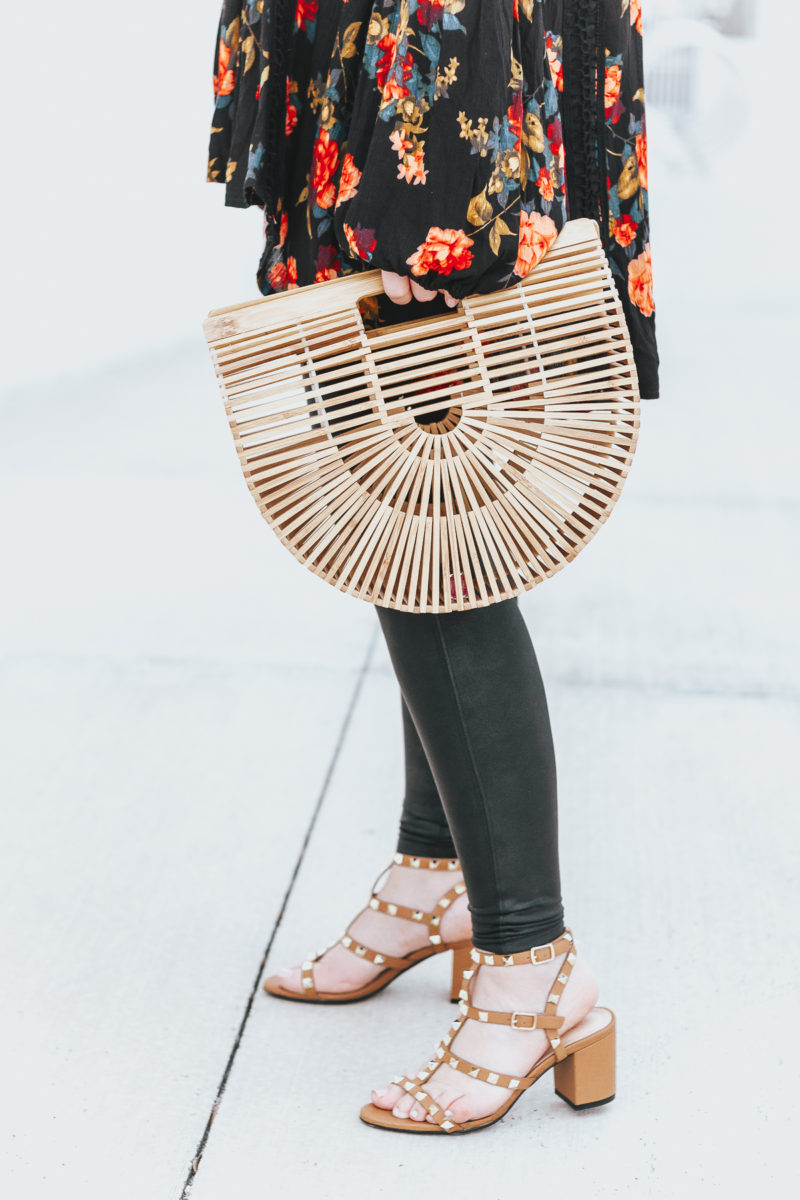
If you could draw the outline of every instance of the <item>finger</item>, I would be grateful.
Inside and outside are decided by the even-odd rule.
[[[443,289],[442,294],[448,307],[452,308],[457,307],[459,303],[458,299],[454,297],[447,291]]]
[[[408,278],[395,273],[382,270],[381,277],[383,289],[388,298],[395,304],[404,305],[409,303],[412,297]]]
[[[435,298],[436,294],[437,294],[435,290],[433,291],[425,289],[413,279],[411,279],[410,284],[412,294],[418,301],[429,301]]]

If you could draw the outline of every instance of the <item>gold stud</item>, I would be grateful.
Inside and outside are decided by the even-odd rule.
[[[575,953],[571,952],[567,955],[567,961],[570,963],[574,963],[576,959],[576,957]]]
[[[560,1038],[556,1037],[551,1038],[551,1044],[555,1047],[561,1044]]]
[[[437,869],[439,865],[439,859],[431,859],[428,864],[429,869]]]
[[[548,1002],[557,1002],[560,998],[560,994],[553,991],[548,998]]]
[[[404,1080],[402,1085],[406,1091],[411,1091],[415,1086],[413,1082],[408,1080]]]
[[[567,982],[568,977],[566,974],[562,973],[558,975],[558,981],[562,983],[562,984]]]
[[[507,966],[514,965],[514,959],[512,954],[507,956],[503,956],[503,963]]]
[[[313,985],[313,981],[307,978],[302,980],[304,988],[311,988]]]
[[[441,944],[442,938],[440,934],[433,934],[429,936],[429,941],[433,944]]]
[[[486,1022],[488,1021],[488,1011],[478,1010],[478,1016],[479,1020]]]
[[[398,864],[402,864],[404,857],[401,853],[395,853],[393,857],[393,861]]]
[[[463,894],[466,890],[465,884],[457,884],[454,889],[457,895]]]
[[[486,955],[484,958],[484,965],[495,965],[495,961],[493,955]]]
[[[471,1070],[468,1073],[470,1077],[477,1078],[480,1072],[480,1067],[476,1067]]]
[[[412,914],[412,919],[418,921],[422,920],[423,913],[419,910],[415,910]]]
[[[360,945],[356,947],[356,954],[363,957],[366,953],[366,947]]]
[[[383,964],[385,961],[385,957],[380,954],[376,954],[373,959],[373,962],[377,965]]]
[[[520,1080],[516,1079],[510,1079],[507,1086],[511,1089],[517,1089],[520,1085]]]
[[[439,1111],[439,1107],[434,1104],[429,1106],[428,1110],[431,1116]]]
[[[436,1053],[437,1058],[441,1059],[445,1056],[445,1051],[441,1046],[437,1048]]]
[[[481,957],[478,951],[473,948],[470,952],[470,957],[473,962],[480,963]]]
[[[500,1076],[496,1073],[491,1073],[487,1075],[487,1079],[486,1081],[492,1084],[497,1084]]]
[[[420,866],[420,857],[412,857],[410,860],[410,866],[417,868]]]
[[[440,916],[435,916],[431,918],[431,922],[429,922],[433,925],[439,925],[441,920]]]
[[[369,902],[369,906],[373,909],[379,909],[380,905],[380,900],[376,898],[372,898]]]
[[[396,915],[397,911],[397,905],[391,903],[387,905],[387,912],[391,915]]]
[[[441,1128],[447,1131],[451,1130],[453,1127],[453,1123],[449,1121],[443,1121],[440,1127]]]
[[[447,1065],[457,1070],[459,1064],[459,1060],[455,1058],[449,1057]]]
[[[448,897],[443,897],[438,903],[441,908],[446,908],[450,906],[451,901]]]
[[[448,860],[448,870],[457,870],[459,866],[459,862],[456,858],[456,860]]]
[[[345,947],[349,947],[352,943],[352,938],[348,936],[345,936],[341,938],[342,943]]]

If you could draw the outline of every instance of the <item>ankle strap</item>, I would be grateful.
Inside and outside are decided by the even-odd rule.
[[[460,862],[458,858],[434,858],[403,854],[398,852],[393,855],[393,864],[409,867],[436,870],[443,870],[456,871],[460,870]]]
[[[549,961],[568,951],[574,951],[574,939],[570,930],[565,929],[562,935],[553,941],[527,950],[511,954],[486,953],[474,947],[471,951],[471,958],[473,962],[480,965],[495,966],[508,966],[526,964],[537,964]]]

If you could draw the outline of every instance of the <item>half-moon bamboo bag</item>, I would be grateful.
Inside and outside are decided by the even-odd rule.
[[[527,591],[571,561],[607,518],[621,491],[635,448],[639,423],[639,395],[632,350],[622,309],[594,221],[570,220],[539,264],[515,287],[467,298],[457,308],[412,322],[367,328],[359,303],[381,291],[379,271],[369,271],[212,311],[204,326],[243,472],[262,515],[296,558],[318,576],[345,592],[375,604],[411,612],[440,612],[484,606]]]

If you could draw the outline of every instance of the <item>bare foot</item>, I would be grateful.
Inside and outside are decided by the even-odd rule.
[[[448,1049],[453,1053],[490,1070],[520,1078],[528,1074],[536,1062],[551,1051],[550,1043],[545,1030],[527,1030],[457,1018],[464,1021]],[[546,963],[495,967],[479,966],[472,981],[470,1005],[500,1011],[540,1012],[544,1010],[552,986],[566,958],[565,953]],[[512,1094],[510,1090],[468,1076],[434,1059],[424,1067],[434,1071],[421,1085],[451,1119],[459,1123],[491,1115]],[[595,1005],[600,991],[594,971],[577,955],[556,1011],[566,1019],[558,1032],[560,1036],[578,1023]],[[391,1110],[397,1116],[419,1121],[432,1120],[413,1096],[394,1084],[372,1092],[372,1102],[378,1107]],[[410,1079],[417,1073],[407,1073]]]
[[[382,953],[400,957],[429,944],[427,927],[418,922],[365,908],[348,927],[347,931],[356,941]],[[393,864],[390,868],[385,883],[376,893],[381,899],[404,906],[430,912],[441,897],[454,885],[464,883],[461,871],[430,871]],[[387,968],[356,956],[342,945],[334,944],[313,965],[314,986],[321,992],[343,992],[363,987]],[[446,909],[439,927],[444,943],[471,939],[471,922],[465,892]],[[278,972],[283,988],[303,992],[300,967],[283,968]]]

